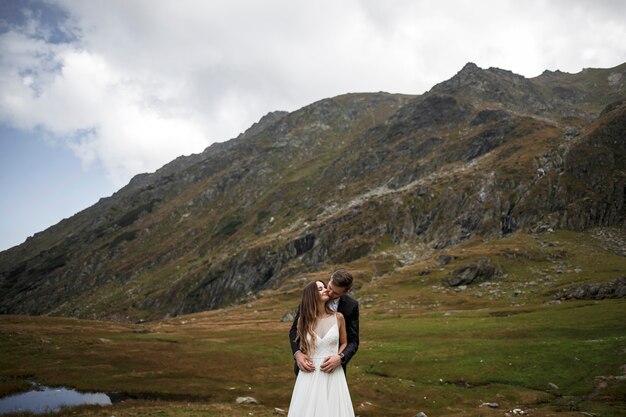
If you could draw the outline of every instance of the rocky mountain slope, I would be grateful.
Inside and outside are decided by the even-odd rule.
[[[276,287],[288,277],[362,259],[394,246],[410,243],[433,250],[450,247],[476,236],[500,238],[520,230],[530,232],[560,228],[579,231],[596,226],[626,227],[626,63],[611,69],[587,69],[577,74],[546,72],[532,80],[497,68],[482,69],[470,63],[452,78],[417,96],[381,93],[349,94],[316,102],[297,111],[270,113],[234,140],[210,146],[200,154],[178,158],[151,174],[141,174],[112,196],[34,236],[21,245],[0,253],[0,313],[48,314],[121,320],[147,319],[210,309],[239,301],[262,289]]]

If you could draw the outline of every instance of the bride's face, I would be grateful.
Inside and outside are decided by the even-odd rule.
[[[316,284],[317,284],[318,292],[319,299],[324,302],[328,301],[329,299],[328,291],[325,287],[323,283],[321,281],[317,281]]]

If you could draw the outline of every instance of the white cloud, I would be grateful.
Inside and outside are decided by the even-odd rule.
[[[114,183],[118,185],[124,185],[131,176],[140,172],[152,171],[179,155],[200,151],[208,145],[206,130],[182,109],[177,113],[171,109],[160,109],[157,94],[167,94],[167,88],[161,89],[148,79],[135,77],[133,73],[125,73],[111,66],[103,56],[68,46],[61,48],[51,45],[44,45],[35,42],[36,48],[27,48],[27,55],[41,57],[21,67],[16,65],[2,74],[3,88],[1,107],[2,118],[21,128],[30,129],[41,126],[68,145],[83,162],[85,168],[97,161],[103,165]],[[51,65],[50,56],[60,67],[54,71],[45,71]],[[28,44],[32,40],[22,39],[15,43]]]
[[[39,125],[67,144],[87,167],[94,163],[102,164],[116,185],[123,185],[134,174],[153,170],[179,155],[200,151],[210,143],[232,138],[270,110],[292,110],[321,98],[348,92],[381,90],[417,94],[450,77],[470,60],[483,67],[497,66],[531,77],[548,68],[576,72],[585,67],[606,67],[620,64],[626,57],[626,16],[614,11],[622,6],[615,2],[461,1],[422,2],[399,0],[389,2],[348,0],[344,1],[293,2],[284,0],[262,1],[80,1],[58,0],[71,18],[61,23],[64,31],[77,37],[68,43],[51,43],[39,28],[36,15],[28,23],[0,35],[0,121],[27,130]]]

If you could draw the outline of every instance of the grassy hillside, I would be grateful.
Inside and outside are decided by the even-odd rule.
[[[576,75],[549,71],[531,80],[498,68],[481,69],[470,63],[451,78],[419,96],[382,93],[347,94],[321,100],[293,112],[269,112],[239,137],[211,146],[201,153],[177,158],[151,174],[139,174],[114,195],[36,235],[22,244],[0,253],[0,314],[50,315],[130,322],[158,319],[229,306],[251,293],[284,287],[295,275],[311,275],[341,263],[376,265],[375,275],[390,272],[407,260],[382,253],[388,248],[422,258],[424,248],[453,248],[466,241],[476,245],[485,238],[548,229],[586,230],[596,226],[625,227],[626,145],[626,88],[622,81],[626,64],[606,69],[587,69]],[[415,289],[452,271],[431,269],[418,280],[410,277],[426,266],[417,264],[395,271],[386,282],[402,281],[404,289]],[[450,298],[483,306],[487,301],[471,292],[455,295],[446,290],[427,290],[413,301],[400,299],[396,302],[423,306],[429,298],[443,304]],[[492,268],[505,269],[517,253],[495,253]],[[547,288],[545,280],[526,291],[516,288],[518,302],[538,288]],[[511,280],[526,277],[513,266],[507,271]],[[487,298],[496,298],[496,287],[481,289]],[[457,253],[458,262],[482,261]],[[513,286],[512,280],[500,292]]]
[[[532,416],[580,416],[582,412],[600,416],[623,416],[626,412],[626,331],[624,299],[557,301],[560,290],[585,283],[603,283],[624,275],[626,262],[622,229],[597,229],[582,233],[560,231],[537,234],[515,233],[504,239],[472,239],[448,250],[436,251],[415,246],[383,245],[371,255],[344,266],[355,272],[358,282],[354,295],[361,303],[361,346],[348,369],[348,380],[356,413],[361,416],[410,416],[422,410],[429,416],[501,416],[517,407]],[[287,409],[294,380],[288,337],[289,322],[280,319],[297,305],[301,289],[307,280],[327,277],[330,269],[286,280],[278,289],[261,292],[240,305],[136,325],[51,317],[0,316],[0,392],[7,393],[27,389],[29,377],[49,386],[71,386],[85,391],[123,392],[133,398],[109,407],[86,407],[65,411],[62,415],[103,416],[272,416],[275,408]],[[462,266],[483,259],[498,270],[493,279],[452,288],[445,282]],[[249,395],[259,400],[259,405],[236,405],[235,398]],[[497,402],[500,407],[493,409],[484,404]]]

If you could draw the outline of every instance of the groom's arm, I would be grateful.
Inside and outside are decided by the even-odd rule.
[[[348,343],[346,348],[343,350],[344,355],[342,359],[342,364],[347,364],[355,353],[357,352],[359,344],[359,305],[356,301],[356,305],[351,315],[350,320],[346,320],[346,326]]]
[[[299,317],[299,306],[296,314],[289,333],[290,341],[294,359],[296,363],[297,368],[305,372],[311,372],[315,370],[314,365],[308,357],[302,353],[295,354],[300,351],[299,343],[294,340],[297,338],[297,325]]]
[[[300,350],[299,345],[295,340],[297,337],[297,324],[299,317],[299,307],[298,310],[294,318],[289,334],[290,342],[293,356],[296,352]]]

